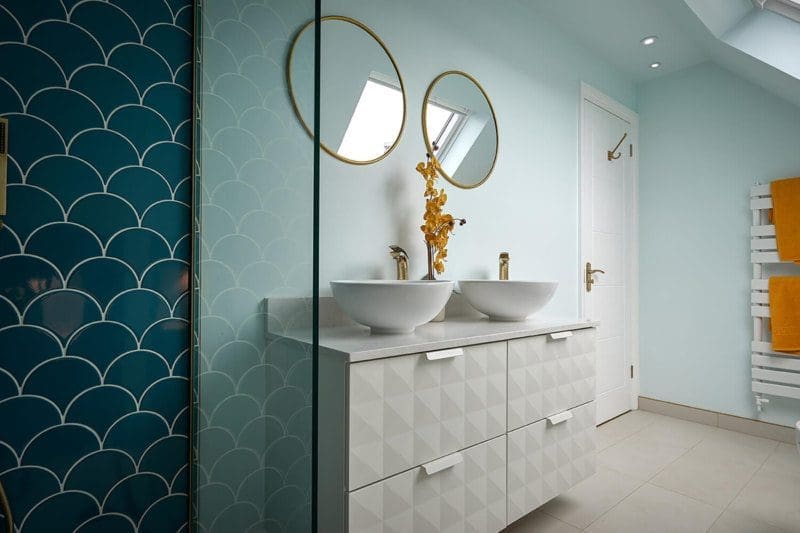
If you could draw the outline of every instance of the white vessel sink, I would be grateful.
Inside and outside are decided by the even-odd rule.
[[[482,313],[488,315],[490,319],[501,321],[523,321],[541,309],[552,299],[559,282],[541,281],[492,280],[460,280],[459,285],[462,294],[469,304]]]
[[[418,326],[428,322],[438,315],[450,298],[454,285],[453,281],[412,281],[366,280],[364,281],[334,281],[330,283],[335,300],[345,313],[356,322],[371,328],[372,333],[387,334],[411,333]]]

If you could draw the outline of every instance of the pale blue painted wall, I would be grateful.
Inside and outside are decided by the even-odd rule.
[[[545,313],[553,315],[576,315],[578,311],[578,122],[582,79],[631,107],[635,107],[635,87],[630,80],[555,28],[554,24],[513,2],[497,2],[487,11],[485,2],[477,0],[408,1],[372,0],[325,0],[323,14],[342,14],[358,18],[376,31],[394,54],[406,85],[409,111],[405,133],[397,149],[380,163],[361,167],[345,164],[323,154],[321,164],[322,195],[321,286],[324,291],[332,279],[387,278],[394,275],[394,266],[388,254],[388,244],[398,243],[411,253],[411,275],[418,278],[425,273],[425,254],[420,225],[423,212],[423,182],[413,167],[426,156],[421,129],[422,101],[428,84],[441,72],[452,69],[466,70],[480,81],[495,106],[499,127],[500,154],[495,172],[486,184],[475,190],[460,190],[441,180],[449,196],[447,211],[470,220],[450,241],[446,279],[496,276],[499,251],[511,252],[511,275],[518,279],[556,279],[562,284]],[[519,47],[518,35],[526,35],[526,48]]]
[[[752,272],[749,260],[749,189],[758,178],[764,182],[781,177],[800,175],[800,109],[715,65],[708,63],[641,85],[638,92],[641,148],[640,187],[641,395],[757,419],[750,388],[749,346],[753,329],[749,313],[749,282]],[[800,418],[800,402],[774,399],[762,416],[767,421],[789,424]]]

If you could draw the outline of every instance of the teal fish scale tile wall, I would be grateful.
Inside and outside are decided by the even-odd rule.
[[[313,143],[295,118],[286,89],[284,66],[293,34],[314,16],[313,0],[208,0],[201,9],[200,50],[203,60],[198,88],[201,107],[198,156],[202,173],[196,193],[200,207],[201,237],[198,244],[200,263],[198,388],[197,485],[198,530],[219,533],[270,531],[292,533],[310,532],[311,460],[311,354],[305,345],[266,334],[267,312],[263,299],[271,297],[306,297],[311,295],[313,246]],[[311,310],[299,313],[294,326],[308,320]]]
[[[9,494],[17,532],[162,532],[182,530],[187,523],[188,339],[188,284],[190,252],[192,38],[193,8],[189,0],[0,0],[0,115],[10,119],[8,215],[0,235],[0,480]]]

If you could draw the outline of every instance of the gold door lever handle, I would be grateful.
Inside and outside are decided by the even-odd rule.
[[[605,271],[600,269],[592,269],[592,266],[590,262],[587,262],[585,268],[585,283],[587,292],[591,292],[592,286],[595,282],[593,278],[593,274],[598,273],[605,274]]]

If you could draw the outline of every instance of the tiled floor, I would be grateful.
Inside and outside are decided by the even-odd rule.
[[[642,411],[634,411],[598,427],[598,473],[508,528],[512,533],[569,533],[581,531],[619,533],[698,532],[727,533],[800,533],[800,453],[791,445]]]

